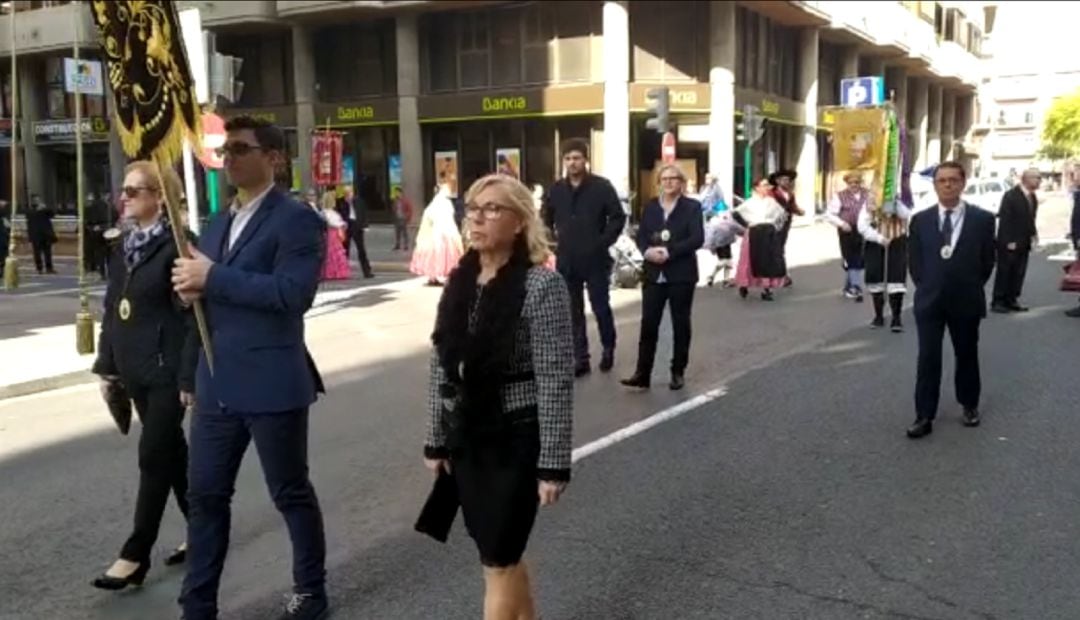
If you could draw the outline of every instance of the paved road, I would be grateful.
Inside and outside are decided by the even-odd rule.
[[[836,262],[797,270],[797,285],[774,304],[738,300],[730,291],[702,290],[695,311],[695,344],[687,394],[628,394],[616,388],[613,377],[593,376],[578,384],[576,444],[580,446],[717,386],[725,393],[711,403],[580,461],[565,502],[543,514],[530,551],[545,619],[785,618],[1076,618],[1080,610],[1074,574],[1078,574],[1076,444],[1080,437],[1074,358],[1080,343],[1080,323],[1060,315],[1070,300],[1053,291],[1060,266],[1041,257],[1032,263],[1028,315],[991,319],[984,328],[985,421],[979,430],[962,429],[948,405],[933,437],[915,444],[902,437],[910,416],[915,351],[913,330],[901,336],[866,330],[869,309],[838,299]],[[331,393],[314,411],[311,443],[313,475],[327,516],[332,590],[340,619],[478,618],[481,584],[474,551],[459,526],[445,548],[410,531],[430,480],[419,464],[426,351],[424,343],[437,291],[421,287],[401,293],[397,304],[383,292],[352,299],[347,306],[309,324],[316,359],[329,370]],[[135,488],[135,443],[110,432],[88,387],[0,402],[0,540],[3,619],[172,618],[181,572],[155,567],[144,590],[110,597],[85,585],[108,562],[126,532]],[[270,617],[290,583],[283,524],[266,497],[255,457],[248,457],[238,483],[233,544],[224,585],[224,617],[255,620]],[[621,296],[619,372],[631,370],[637,311],[630,296]],[[156,557],[182,536],[181,522],[171,507]]]

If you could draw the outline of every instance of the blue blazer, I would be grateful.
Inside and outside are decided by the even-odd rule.
[[[321,378],[305,346],[304,315],[313,303],[321,271],[326,228],[316,213],[274,188],[268,193],[230,250],[226,250],[231,220],[228,210],[220,213],[211,221],[200,240],[199,249],[215,262],[209,273],[204,294],[214,360],[214,375],[210,374],[205,355],[200,355],[196,378],[197,405],[201,411],[213,411],[220,407],[229,411],[248,414],[284,412],[308,407],[323,389]]]
[[[665,223],[663,210],[658,199],[654,199],[645,206],[637,233],[637,243],[643,253],[650,247],[661,245],[666,246],[669,253],[669,260],[663,265],[658,265],[645,260],[645,278],[648,283],[656,283],[663,272],[666,283],[679,284],[696,284],[699,279],[696,251],[704,245],[704,222],[700,202],[682,195]],[[665,243],[656,238],[666,229],[669,233],[669,239]]]
[[[914,311],[917,318],[946,314],[952,316],[976,318],[986,317],[986,301],[985,286],[995,268],[995,218],[992,213],[966,203],[964,220],[958,241],[949,260],[942,258],[941,249],[945,241],[941,232],[937,205],[916,214],[911,220],[908,245],[910,274],[915,285]]]

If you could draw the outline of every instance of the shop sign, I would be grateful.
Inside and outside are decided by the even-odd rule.
[[[104,89],[102,75],[102,66],[100,62],[91,60],[76,60],[72,58],[64,58],[65,92],[100,96],[104,94]]]
[[[234,118],[240,116],[247,116],[268,122],[282,128],[292,128],[296,126],[296,114],[294,106],[277,106],[275,107],[245,108],[236,108],[220,111],[223,116],[227,119]]]
[[[34,141],[39,144],[60,143],[71,143],[76,141],[76,124],[74,119],[57,119],[57,120],[36,121],[33,126]],[[82,138],[84,142],[108,141],[110,125],[106,117],[95,116],[81,119]]]
[[[576,86],[554,87],[514,92],[498,92],[494,93],[435,95],[420,98],[418,102],[418,113],[421,121],[481,120],[485,118],[504,118],[603,113],[603,85],[597,84]]]
[[[328,125],[332,127],[372,125],[393,123],[398,120],[397,99],[381,99],[352,103],[333,104],[325,103],[315,105],[314,113],[316,126],[321,128]]]
[[[765,118],[799,125],[803,125],[805,121],[803,114],[804,107],[802,103],[755,90],[743,88],[735,88],[735,99],[736,109],[741,109],[747,105],[755,106]]]
[[[631,83],[629,93],[630,107],[631,111],[644,111],[648,109],[646,95],[648,91],[659,86],[667,86],[669,93],[670,110],[674,112],[709,112],[711,108],[711,85],[702,83],[682,84],[668,84],[638,83]]]

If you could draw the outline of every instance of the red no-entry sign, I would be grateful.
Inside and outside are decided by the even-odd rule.
[[[674,163],[676,159],[676,140],[675,135],[671,132],[665,132],[662,139],[661,158],[663,163],[666,164]]]

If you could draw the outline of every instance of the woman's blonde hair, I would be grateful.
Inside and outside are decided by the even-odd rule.
[[[142,174],[147,188],[160,194],[164,190],[170,200],[177,201],[175,205],[178,209],[182,208],[180,201],[183,194],[183,183],[175,170],[170,167],[161,168],[160,182],[157,172],[159,168],[157,164],[148,160],[139,160],[129,163],[125,168],[124,173],[125,177],[132,172],[138,172]],[[160,183],[164,182],[164,188]]]
[[[664,164],[659,170],[657,174],[657,182],[659,183],[660,178],[664,175],[665,172],[672,171],[676,173],[680,180],[684,185],[687,184],[687,177],[681,168],[674,164]]]
[[[527,246],[531,263],[535,265],[544,265],[550,256],[550,249],[547,231],[534,204],[532,192],[518,180],[505,174],[490,174],[479,179],[471,185],[465,196],[465,204],[471,204],[479,194],[489,188],[498,187],[504,195],[506,201],[499,203],[504,207],[514,212],[522,221],[522,229],[521,234]]]
[[[321,208],[325,210],[330,210],[336,208],[337,201],[336,198],[335,193],[331,191],[326,191],[323,195],[321,199]]]

